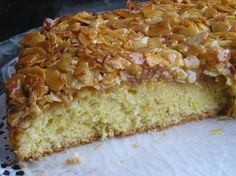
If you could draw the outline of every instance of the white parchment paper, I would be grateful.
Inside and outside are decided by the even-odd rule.
[[[36,173],[47,175],[78,175],[109,176],[126,176],[130,175],[147,176],[155,176],[159,175],[168,176],[224,176],[236,176],[236,120],[221,121],[213,120],[205,120],[200,122],[194,122],[179,126],[174,127],[162,132],[152,132],[144,134],[131,136],[123,138],[117,138],[105,141],[101,141],[71,149],[71,150],[53,155],[33,164],[28,164],[25,171],[30,175]],[[66,159],[73,157],[77,152],[82,160],[82,164],[70,165],[65,164]],[[209,133],[214,129],[221,129],[224,134],[213,135]]]

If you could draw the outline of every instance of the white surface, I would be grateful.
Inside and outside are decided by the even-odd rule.
[[[71,176],[75,175],[92,176],[166,176],[236,176],[236,120],[218,121],[220,120],[205,120],[200,122],[194,122],[183,125],[173,127],[162,132],[154,132],[138,135],[133,135],[128,137],[111,139],[112,140],[101,141],[74,148],[67,151],[52,155],[32,164],[26,163],[25,171],[27,175],[33,175],[58,176],[64,175]],[[77,152],[82,159],[82,164],[67,165],[65,161],[69,158],[72,158]],[[219,128],[222,129],[224,133],[220,135],[213,135],[209,134],[210,130]],[[98,143],[102,145],[97,149]],[[134,144],[139,146],[136,149]]]

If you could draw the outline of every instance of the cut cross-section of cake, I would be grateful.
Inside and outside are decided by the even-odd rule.
[[[232,0],[195,0],[181,1],[159,0],[144,3],[135,3],[128,1],[128,8],[96,14],[84,11],[79,13],[54,19],[46,19],[40,32],[32,32],[27,34],[21,42],[23,48],[19,55],[19,59],[16,65],[16,72],[8,82],[6,86],[6,91],[8,96],[9,114],[7,118],[10,142],[19,160],[36,160],[48,154],[81,144],[108,137],[128,135],[154,129],[161,130],[170,126],[209,117],[214,117],[221,112],[234,117],[236,111],[235,98],[236,79],[235,74],[236,52],[236,3]]]

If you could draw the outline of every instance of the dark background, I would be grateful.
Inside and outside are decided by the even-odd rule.
[[[86,10],[95,12],[98,11],[111,10],[113,9],[125,7],[126,0],[47,0],[49,1],[43,0],[0,0],[0,41],[6,40],[12,36],[17,34],[22,33],[33,28],[41,26],[43,20],[47,17],[54,18],[66,14],[71,13],[75,13],[81,10]]]

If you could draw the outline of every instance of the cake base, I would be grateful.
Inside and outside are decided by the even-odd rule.
[[[128,131],[123,132],[119,134],[117,134],[113,137],[123,137],[135,134],[141,134],[150,131],[162,131],[166,129],[176,125],[180,125],[193,121],[197,121],[202,120],[208,118],[216,118],[216,115],[218,115],[214,112],[210,113],[210,112],[200,116],[196,115],[192,115],[178,122],[166,124],[166,126],[161,126],[158,124],[151,127],[145,128],[135,129]],[[97,136],[93,136],[93,137],[86,139],[83,141],[76,141],[72,143],[68,144],[63,144],[61,148],[52,148],[52,150],[45,151],[41,156],[40,154],[40,156],[34,153],[30,154],[30,157],[28,158],[24,158],[23,160],[27,160],[32,163],[36,161],[36,160],[40,160],[44,157],[50,155],[54,153],[68,150],[69,148],[76,147],[80,145],[82,145],[94,142],[94,141],[101,140],[101,137]],[[18,156],[17,158],[18,160],[22,160],[23,156],[17,155]]]
[[[219,84],[208,80],[199,82],[196,84],[184,84],[173,82],[160,82],[156,83],[152,82],[144,83],[132,88],[130,86],[124,85],[108,90],[100,91],[85,89],[79,93],[70,106],[65,106],[55,105],[43,111],[36,116],[26,119],[20,120],[16,127],[11,120],[8,120],[10,128],[10,141],[14,149],[19,160],[28,160],[33,161],[51,153],[67,149],[67,148],[81,144],[88,143],[99,139],[103,139],[115,136],[126,136],[131,134],[140,133],[153,129],[162,130],[171,126],[184,123],[189,121],[198,120],[209,117],[214,117],[226,106],[227,100],[227,92],[225,87]]]

